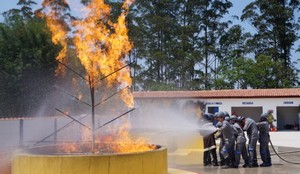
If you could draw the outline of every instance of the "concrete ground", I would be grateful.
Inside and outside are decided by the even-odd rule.
[[[177,149],[173,152],[168,153],[169,167],[168,173],[171,174],[274,174],[291,174],[300,173],[300,133],[299,131],[291,132],[293,131],[288,132],[282,131],[284,132],[270,132],[271,140],[275,149],[283,159],[292,162],[299,164],[293,164],[286,162],[281,159],[276,155],[271,146],[270,148],[272,161],[273,165],[270,167],[246,168],[243,168],[241,164],[239,169],[223,169],[220,167],[206,166],[205,168],[202,163],[202,151],[195,149]],[[262,163],[259,157],[259,150],[258,153],[258,164]],[[240,161],[243,163],[243,160]]]

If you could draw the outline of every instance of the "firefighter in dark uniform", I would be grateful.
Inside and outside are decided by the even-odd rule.
[[[233,115],[230,117],[230,121],[233,126],[235,129],[237,133],[236,136],[235,156],[235,159],[234,168],[238,168],[240,163],[240,156],[242,155],[245,164],[242,166],[244,167],[248,166],[248,156],[246,148],[246,137],[245,137],[243,129],[240,126],[237,121],[237,116]]]
[[[221,132],[224,139],[224,143],[225,143],[222,149],[222,153],[225,159],[225,163],[226,163],[224,167],[222,168],[227,168],[232,167],[233,163],[233,160],[231,155],[229,154],[234,150],[235,136],[235,131],[233,127],[229,122],[225,120],[225,114],[222,112],[220,112],[217,116],[217,117],[222,124],[222,126],[217,129]]]
[[[248,147],[249,163],[249,167],[258,167],[257,160],[257,156],[256,149],[257,141],[259,137],[258,130],[258,128],[255,121],[252,119],[248,117],[247,118],[243,117],[239,117],[239,119],[238,119],[241,123],[241,128],[242,126],[243,130],[247,132],[248,140],[249,138]]]
[[[266,114],[262,114],[260,119],[258,123],[257,124],[259,132],[260,151],[261,158],[263,162],[264,163],[260,164],[260,167],[269,167],[272,165],[271,160],[270,152],[269,149],[269,145],[268,145],[270,141],[269,128],[268,117],[268,113],[264,113]]]
[[[221,153],[222,151],[222,149],[225,143],[224,144],[224,140],[223,136],[221,132],[220,131],[217,135],[216,133],[215,139],[220,139],[219,146],[219,151],[218,151],[220,159],[220,166],[224,166],[225,164],[225,160],[223,154]],[[215,120],[217,120],[217,124],[215,126],[218,128],[222,127],[222,122],[219,122],[218,119],[217,115],[219,114],[218,112],[214,114]]]
[[[211,114],[204,114],[200,120],[200,133],[203,137],[204,148],[203,163],[204,166],[212,165],[215,166],[219,166],[218,164],[216,150],[216,144],[214,134],[217,131],[211,132],[211,128],[216,126],[213,125],[214,116]]]
[[[229,154],[230,156],[231,162],[230,166],[234,166],[235,156],[234,148],[235,146],[235,142],[234,140],[233,150],[229,152],[231,153]],[[225,119],[227,121],[230,123],[230,116],[228,112],[224,111]],[[236,141],[236,136],[234,136],[235,138]],[[233,126],[232,123],[231,125]]]

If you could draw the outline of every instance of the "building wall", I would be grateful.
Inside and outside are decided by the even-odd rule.
[[[276,120],[273,124],[281,130],[290,129],[296,129],[294,128],[289,128],[293,125],[299,129],[300,117],[300,98],[218,98],[211,99],[191,98],[154,98],[150,99],[144,98],[139,98],[136,100],[138,104],[144,103],[148,103],[145,105],[149,106],[149,102],[150,103],[158,105],[162,108],[168,108],[175,104],[183,105],[191,101],[196,102],[201,102],[206,103],[205,112],[209,112],[213,113],[217,110],[218,111],[226,111],[230,114],[237,112],[236,114],[242,114],[242,116],[250,117],[257,121],[259,120],[261,114],[265,113],[269,110],[273,110],[273,115]],[[142,113],[141,120],[146,119]]]
[[[263,114],[269,110],[273,110],[273,114],[274,118],[278,120],[277,117],[278,117],[277,112],[277,107],[299,107],[300,105],[300,98],[229,98],[227,99],[205,99],[204,102],[206,102],[206,110],[210,107],[218,107],[220,112],[221,111],[227,111],[228,113],[232,113],[232,107],[262,107]],[[275,122],[275,125],[277,125],[277,122]]]

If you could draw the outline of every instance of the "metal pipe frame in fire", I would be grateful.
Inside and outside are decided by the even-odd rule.
[[[95,89],[94,84],[96,84],[110,76],[125,68],[136,62],[132,62],[105,76],[96,81],[92,78],[89,75],[89,78],[87,79],[79,73],[74,70],[65,64],[57,60],[56,59],[57,62],[65,67],[81,78],[89,83],[90,94],[91,100],[91,104],[82,100],[77,97],[66,92],[63,92],[66,94],[87,105],[91,107],[92,121],[92,128],[89,127],[73,117],[57,108],[55,108],[57,111],[73,120],[59,129],[54,131],[54,132],[41,140],[35,143],[34,145],[36,145],[42,142],[43,142],[50,137],[54,135],[60,131],[68,127],[75,122],[91,130],[92,132],[92,150],[94,150],[95,144],[95,132],[101,128],[107,125],[120,118],[133,111],[135,108],[132,109],[124,113],[105,123],[99,127],[95,129],[95,108],[114,96],[123,90],[127,88],[129,88],[129,86],[127,86],[118,91],[105,99],[96,104],[95,103]]]

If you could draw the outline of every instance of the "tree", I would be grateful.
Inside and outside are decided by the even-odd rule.
[[[250,52],[249,48],[247,43],[252,37],[250,33],[245,33],[243,29],[240,25],[233,25],[228,31],[224,32],[220,38],[218,51],[216,55],[219,61],[219,65],[216,70],[216,74],[213,86],[217,89],[224,89],[233,88],[237,86],[243,87],[247,87],[248,84],[244,84],[243,80],[238,80],[238,78],[242,79],[242,77],[238,77],[242,73],[237,73],[237,68],[244,68],[242,67],[237,67],[247,65],[246,67],[252,66],[254,64],[251,60],[247,62],[247,56]]]
[[[174,35],[174,30],[177,26],[176,22],[175,5],[174,1],[170,0],[164,1],[146,1],[142,0],[136,2],[131,13],[134,17],[129,25],[135,33],[131,32],[131,37],[133,40],[135,48],[133,51],[137,57],[138,57],[143,61],[145,65],[144,70],[139,74],[141,81],[137,83],[142,83],[144,88],[151,88],[152,85],[161,84],[159,83],[171,84],[174,76],[168,71],[172,69],[169,64],[171,57],[171,51],[175,51],[172,48],[172,43],[177,41]]]
[[[201,0],[202,5],[200,9],[200,16],[202,16],[201,21],[200,29],[203,34],[200,38],[200,42],[199,46],[202,50],[201,53],[203,56],[203,60],[201,63],[204,67],[204,89],[211,89],[212,76],[214,69],[212,65],[216,60],[217,46],[218,41],[230,22],[231,21],[227,21],[223,22],[221,20],[226,13],[228,13],[228,9],[232,6],[232,2],[225,0]]]
[[[24,1],[20,0],[18,4],[22,6],[21,10],[15,9],[8,11],[4,14],[6,22],[0,24],[0,65],[0,102],[0,115],[8,117],[9,116],[26,116],[36,111],[51,90],[54,83],[54,70],[56,66],[54,60],[59,48],[52,44],[49,33],[44,21],[35,17],[30,7],[33,1]]]
[[[143,79],[144,86],[148,86],[156,84],[164,84],[173,90],[178,89],[184,90],[189,89],[198,89],[202,88],[201,84],[203,79],[207,79],[202,82],[205,83],[204,88],[209,88],[209,83],[208,78],[202,78],[209,76],[209,70],[212,69],[209,65],[209,58],[216,53],[215,49],[222,30],[227,27],[227,22],[220,22],[220,20],[231,6],[230,1],[222,1],[218,0],[210,1],[183,0],[177,1],[172,0],[164,1],[141,1],[136,2],[133,12],[132,25],[135,31],[132,37],[135,44],[135,55],[143,60],[146,66],[144,71],[140,72],[140,79]],[[201,68],[204,67],[204,74]],[[194,68],[200,66],[200,68]]]
[[[277,84],[272,87],[288,87],[293,85],[297,81],[295,69],[291,63],[291,51],[292,47],[297,39],[297,32],[299,28],[299,23],[298,25],[295,19],[295,12],[299,9],[300,5],[300,1],[290,0],[256,0],[245,7],[243,11],[242,20],[249,20],[253,26],[257,29],[257,33],[254,34],[252,47],[256,56],[256,58],[260,55],[264,55],[271,56],[271,60],[278,63],[282,63],[281,70],[273,69],[273,73],[277,82]]]

